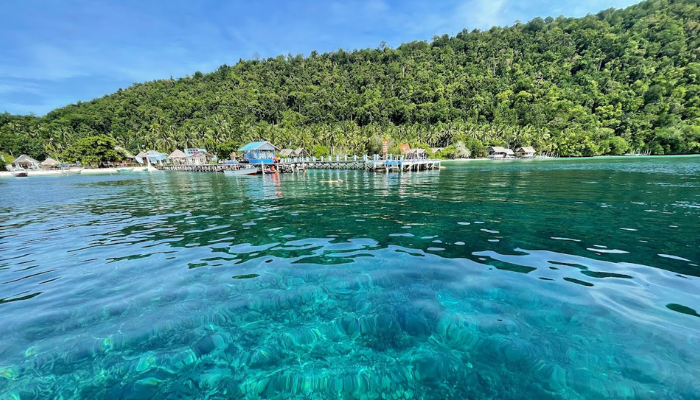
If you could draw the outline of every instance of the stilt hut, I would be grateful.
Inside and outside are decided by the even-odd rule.
[[[187,164],[192,165],[207,165],[212,158],[212,156],[210,153],[198,151],[187,157]]]
[[[273,164],[276,160],[276,151],[279,149],[267,141],[262,141],[260,142],[255,142],[249,143],[239,149],[239,151],[243,153],[243,160],[253,164]]]
[[[488,159],[510,159],[515,158],[515,154],[511,149],[498,146],[491,146],[488,150]]]
[[[521,147],[517,149],[516,153],[515,153],[518,158],[534,158],[536,152],[534,148],[529,146],[524,146],[526,147]]]
[[[418,149],[413,149],[407,150],[405,154],[407,160],[408,159],[423,159],[427,158],[427,152],[425,149],[417,148]]]

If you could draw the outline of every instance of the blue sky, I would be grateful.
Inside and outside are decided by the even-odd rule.
[[[256,53],[262,57],[336,50],[377,47],[382,40],[392,47],[412,40],[428,40],[437,34],[455,34],[464,29],[510,25],[517,20],[525,22],[537,16],[581,16],[612,7],[621,8],[634,4],[636,0],[385,0],[329,1],[312,0],[276,1],[201,0],[197,1],[105,0],[26,0],[9,2],[3,5],[4,20],[0,26],[0,112],[43,115],[54,108],[99,97],[138,82],[212,71],[222,64],[234,65],[240,58],[249,59]]]

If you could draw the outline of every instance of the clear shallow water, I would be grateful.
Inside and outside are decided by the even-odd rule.
[[[595,399],[599,398],[698,399],[700,391],[700,239],[700,157],[451,163],[441,172],[383,175],[352,171],[311,171],[307,174],[236,178],[212,174],[165,173],[142,175],[9,179],[0,182],[0,399],[93,398],[115,399],[234,398],[479,398]]]

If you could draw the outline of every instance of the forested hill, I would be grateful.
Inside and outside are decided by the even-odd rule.
[[[192,146],[234,145],[263,138],[283,147],[324,145],[337,154],[375,152],[383,137],[413,145],[445,146],[461,141],[477,155],[485,145],[528,146],[566,156],[597,155],[649,150],[656,154],[700,152],[700,3],[696,0],[649,0],[622,10],[608,10],[582,18],[537,18],[527,23],[484,31],[463,31],[453,37],[443,35],[428,42],[410,42],[398,47],[344,51],[243,61],[233,66],[222,66],[214,72],[138,84],[102,98],[57,109],[40,118],[0,115],[0,150],[15,154],[26,152],[41,157],[39,153],[58,154],[80,137],[105,133],[131,151],[154,148],[163,151]]]

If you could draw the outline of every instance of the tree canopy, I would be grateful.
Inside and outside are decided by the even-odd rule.
[[[83,137],[78,140],[67,148],[62,154],[63,160],[70,162],[79,162],[84,165],[97,165],[106,162],[119,161],[126,157],[124,153],[115,149],[116,143],[114,139],[105,135]]]
[[[695,0],[648,0],[622,10],[609,9],[581,18],[538,18],[508,27],[494,27],[486,31],[463,31],[454,36],[435,36],[430,43],[423,41],[405,43],[395,49],[384,46],[376,49],[342,50],[321,54],[279,56],[266,59],[241,60],[234,66],[224,65],[209,73],[137,84],[101,98],[53,110],[43,117],[0,115],[0,150],[13,154],[26,153],[36,157],[59,154],[85,136],[106,135],[133,152],[151,148],[166,152],[185,147],[205,147],[221,154],[247,141],[267,140],[282,148],[325,146],[332,154],[374,153],[385,136],[398,143],[444,147],[461,142],[472,156],[483,154],[483,146],[500,145],[512,148],[525,145],[564,156],[581,156],[644,151],[661,154],[700,152],[700,4]]]

